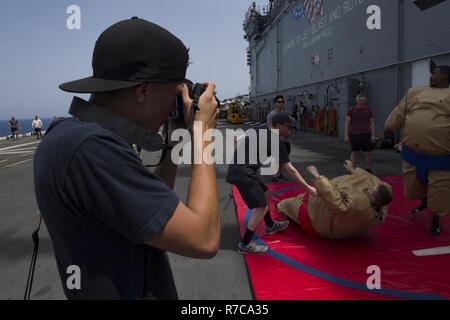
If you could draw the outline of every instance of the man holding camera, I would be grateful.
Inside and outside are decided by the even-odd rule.
[[[94,76],[60,85],[63,91],[93,94],[88,102],[75,97],[69,111],[75,117],[55,121],[49,128],[35,155],[34,170],[37,201],[52,240],[59,272],[67,299],[177,299],[177,293],[166,251],[194,258],[210,258],[217,252],[220,240],[220,227],[215,167],[204,163],[193,165],[186,205],[172,192],[177,169],[167,155],[154,173],[149,172],[130,145],[135,144],[149,151],[170,147],[163,144],[157,132],[175,108],[175,97],[181,94],[185,116],[185,123],[175,123],[173,127],[191,127],[194,120],[200,122],[204,131],[215,127],[218,115],[217,103],[214,94],[215,84],[205,83],[205,90],[201,96],[193,99],[197,112],[190,112],[193,102],[184,81],[188,62],[188,50],[181,41],[165,29],[147,21],[135,17],[115,24],[101,34],[95,45],[92,64]],[[74,289],[66,287],[69,266],[79,266],[81,285]],[[196,151],[203,151],[209,142],[203,142]]]

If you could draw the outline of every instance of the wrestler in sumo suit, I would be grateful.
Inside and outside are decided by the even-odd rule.
[[[382,181],[372,174],[359,168],[355,169],[350,161],[346,161],[344,165],[349,174],[335,178],[331,180],[319,174],[318,170],[313,165],[306,169],[316,178],[315,185],[317,196],[313,196],[308,193],[303,193],[296,197],[283,200],[276,205],[279,212],[286,215],[299,225],[305,233],[314,236],[319,236],[334,239],[343,239],[359,235],[382,224],[387,216],[387,205],[392,201],[392,189],[390,185]]]
[[[409,199],[421,199],[421,205],[417,208],[413,209],[412,213],[418,213],[429,207],[433,215],[432,224],[430,232],[433,235],[440,235],[439,217],[450,214],[450,90],[449,86],[450,66],[437,66],[431,61],[430,69],[431,73],[430,86],[409,89],[406,95],[388,117],[385,124],[385,132],[404,128],[402,139],[402,151],[404,183],[405,194]]]

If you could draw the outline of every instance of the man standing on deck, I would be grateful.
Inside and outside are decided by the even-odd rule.
[[[34,120],[32,122],[32,127],[35,131],[38,140],[41,139],[42,139],[42,135],[41,131],[43,126],[43,124],[41,120],[38,116],[35,116]]]
[[[9,125],[11,132],[12,136],[12,140],[13,139],[19,140],[19,134],[20,126],[19,122],[15,117],[11,117],[11,120],[9,120]]]
[[[366,97],[359,95],[356,100],[357,104],[356,106],[350,108],[346,115],[345,126],[345,143],[351,144],[351,160],[353,164],[356,164],[357,155],[361,150],[364,154],[365,160],[365,167],[367,171],[371,172],[372,157],[372,153],[374,149],[375,131],[375,125],[372,112],[366,103]]]
[[[278,113],[283,112],[285,107],[285,100],[283,96],[282,95],[278,95],[274,100],[275,104],[275,110],[271,111],[268,115],[267,118],[267,126],[268,128],[272,128],[272,120],[274,116]]]
[[[299,117],[300,125],[300,130],[302,131],[306,131],[306,121],[307,111],[308,111],[306,106],[305,105],[303,101],[300,101]]]

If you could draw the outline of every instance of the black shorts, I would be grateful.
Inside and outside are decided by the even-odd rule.
[[[352,135],[353,134],[349,135],[352,151],[357,151],[370,152],[374,150],[374,148],[373,144],[371,140],[371,134],[364,134]]]
[[[36,133],[41,132],[41,128],[35,128],[35,131]]]
[[[248,185],[236,185],[236,186],[240,193],[244,201],[249,209],[262,208],[267,207],[267,201],[266,203],[265,193],[268,189],[267,186],[258,179],[254,184]]]

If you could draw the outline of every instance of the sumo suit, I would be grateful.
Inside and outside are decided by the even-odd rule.
[[[441,89],[429,87],[411,88],[407,94],[389,116],[385,124],[388,129],[395,130],[404,128],[402,139],[403,148],[402,153],[405,196],[411,199],[428,199],[428,206],[433,214],[440,216],[450,214],[450,89],[445,88]]]
[[[338,177],[331,180],[321,175],[316,181],[315,187],[318,192],[318,196],[314,196],[307,193],[304,193],[294,198],[285,199],[277,204],[277,208],[279,212],[288,216],[295,222],[299,224],[304,231],[309,234],[334,239],[341,239],[348,238],[362,234],[378,226],[384,222],[387,215],[387,205],[378,212],[372,207],[369,199],[365,191],[366,189],[379,186],[380,184],[385,186],[392,192],[391,186],[364,170],[358,168],[351,174]]]

